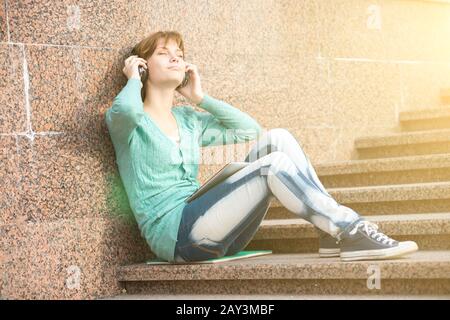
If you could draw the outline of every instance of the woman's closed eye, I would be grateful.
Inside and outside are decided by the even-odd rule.
[[[177,56],[183,59],[184,57],[181,55]],[[158,53],[161,54],[168,54],[165,52],[161,52],[163,53]]]

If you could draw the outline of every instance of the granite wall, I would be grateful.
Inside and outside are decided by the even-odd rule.
[[[266,129],[284,127],[294,134],[314,163],[353,159],[353,139],[364,135],[395,131],[399,111],[440,106],[439,89],[450,86],[450,7],[448,1],[330,0],[221,0],[113,0],[109,1],[65,0],[0,0],[0,298],[83,299],[120,294],[121,288],[115,279],[114,266],[142,261],[152,255],[139,233],[128,204],[114,158],[114,152],[104,121],[104,113],[126,81],[122,73],[123,61],[135,43],[150,33],[159,30],[178,30],[184,36],[187,60],[198,66],[204,91],[247,112]],[[231,155],[244,151],[228,146],[205,148],[205,154],[226,151]],[[200,182],[222,164],[200,165]],[[176,104],[189,103],[178,94]]]

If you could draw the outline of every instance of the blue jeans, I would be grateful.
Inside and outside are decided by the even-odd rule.
[[[263,132],[244,160],[250,164],[186,205],[183,211],[178,233],[178,239],[175,249],[175,262],[186,262],[203,260],[231,255],[243,250],[255,235],[268,210],[271,200],[275,197],[290,211],[310,222],[318,228],[335,237],[350,225],[361,218],[355,211],[336,202],[321,184],[310,161],[293,135],[285,128],[276,128]]]

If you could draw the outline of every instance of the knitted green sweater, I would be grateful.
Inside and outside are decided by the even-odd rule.
[[[251,116],[228,104],[205,94],[201,102],[196,105],[209,112],[200,112],[188,105],[173,107],[172,112],[177,122],[181,141],[179,146],[165,134],[144,110],[141,95],[142,82],[135,78],[130,78],[124,87],[114,99],[111,107],[106,111],[105,120],[114,146],[119,172],[127,194],[131,208],[138,224],[141,233],[156,256],[170,262],[174,262],[174,252],[183,209],[186,204],[185,200],[201,186],[197,178],[200,153],[200,147],[248,142],[255,139],[261,134],[262,128]]]

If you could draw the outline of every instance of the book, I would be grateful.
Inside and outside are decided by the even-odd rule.
[[[190,202],[203,194],[209,190],[223,181],[227,178],[245,167],[251,163],[249,162],[230,162],[225,165],[211,177],[198,189],[185,201]]]
[[[233,255],[226,256],[218,258],[214,258],[206,260],[201,261],[183,262],[177,262],[171,263],[167,261],[156,258],[146,261],[146,264],[154,265],[157,264],[210,264],[223,262],[242,259],[258,256],[272,254],[272,250],[257,250],[255,251],[241,251]]]

